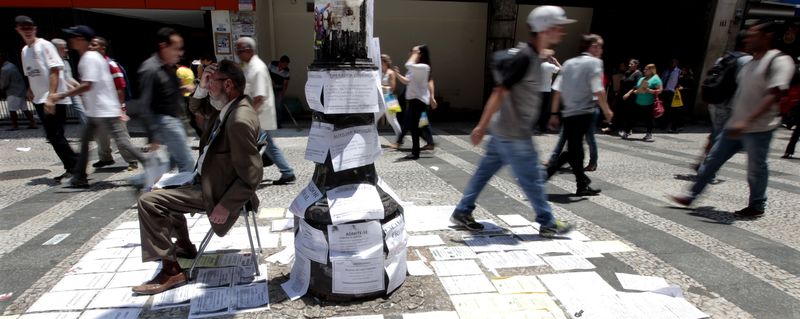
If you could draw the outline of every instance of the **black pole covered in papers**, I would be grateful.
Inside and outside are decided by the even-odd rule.
[[[298,298],[307,293],[319,298],[332,301],[347,301],[385,296],[396,289],[404,282],[406,274],[406,248],[407,238],[403,217],[403,210],[390,188],[379,179],[373,163],[380,151],[375,120],[385,108],[380,90],[380,71],[370,57],[367,45],[373,39],[367,39],[371,29],[371,1],[347,0],[315,0],[315,61],[309,67],[309,81],[306,86],[306,96],[313,111],[313,121],[305,158],[316,162],[315,172],[309,184],[294,201],[290,209],[295,215],[295,260],[289,281],[282,285],[290,299]]]

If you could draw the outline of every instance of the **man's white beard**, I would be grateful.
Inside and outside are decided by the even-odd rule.
[[[209,92],[209,101],[212,107],[213,107],[218,111],[220,111],[227,103],[228,102],[225,95],[221,93],[219,97],[215,97],[214,94],[213,94]]]

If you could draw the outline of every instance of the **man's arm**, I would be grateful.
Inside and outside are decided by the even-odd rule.
[[[92,86],[92,82],[86,81],[82,81],[79,85],[65,92],[55,93],[51,92],[48,96],[47,100],[45,103],[45,111],[50,114],[55,114],[55,106],[58,101],[63,99],[69,97],[81,94],[86,92],[90,90]]]
[[[557,90],[553,90],[551,97],[551,107],[550,118],[548,122],[548,127],[552,130],[556,130],[560,123],[560,92]]]
[[[501,106],[503,99],[509,90],[502,86],[496,86],[493,90],[486,104],[480,120],[477,126],[473,130],[471,134],[471,143],[476,146],[480,144],[488,129],[489,124],[493,116]]]

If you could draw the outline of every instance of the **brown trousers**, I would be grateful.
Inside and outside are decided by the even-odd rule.
[[[171,237],[175,237],[180,241],[190,241],[187,224],[184,214],[204,211],[202,191],[199,184],[171,189],[157,190],[143,194],[138,201],[138,212],[142,250],[142,261],[146,262],[158,260],[165,260],[176,261],[175,252],[175,246]]]

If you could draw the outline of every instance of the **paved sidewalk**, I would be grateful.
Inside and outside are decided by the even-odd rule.
[[[527,290],[538,280],[544,285],[532,294],[488,295],[457,294],[464,283],[445,273],[447,264],[437,260],[430,247],[408,247],[408,261],[424,260],[437,273],[429,276],[409,276],[403,286],[386,298],[348,303],[330,303],[308,296],[291,302],[279,286],[287,280],[292,266],[265,262],[266,258],[293,244],[291,230],[277,231],[271,223],[278,218],[262,211],[259,222],[264,250],[260,262],[266,266],[270,310],[236,315],[245,318],[319,318],[378,314],[386,318],[402,318],[404,314],[438,311],[455,312],[462,318],[500,317],[498,313],[481,313],[475,302],[484,303],[482,311],[491,310],[491,302],[511,302],[525,306],[526,314],[550,314],[554,318],[595,318],[597,305],[581,303],[592,298],[612,311],[612,302],[648,296],[623,288],[616,273],[656,276],[679,288],[688,303],[714,318],[800,318],[800,239],[795,235],[800,223],[800,161],[779,159],[791,132],[780,128],[773,142],[769,160],[771,172],[767,215],[757,220],[737,220],[731,213],[747,203],[746,154],[738,154],[719,172],[720,184],[712,185],[693,210],[673,207],[663,195],[684,190],[692,176],[692,166],[705,141],[705,133],[655,134],[656,142],[624,141],[612,136],[598,136],[600,155],[598,171],[589,173],[595,185],[603,190],[600,196],[583,198],[572,196],[574,185],[571,173],[558,174],[547,185],[556,216],[575,223],[579,232],[570,239],[540,241],[536,236],[509,236],[513,227],[497,216],[513,214],[532,222],[534,214],[507,168],[492,180],[479,199],[476,216],[501,227],[500,234],[526,249],[479,245],[472,250],[489,251],[472,259],[481,271],[472,283],[513,276],[525,276]],[[145,277],[156,268],[136,261],[138,236],[135,213],[135,195],[125,180],[134,173],[126,171],[117,153],[117,166],[92,173],[91,190],[71,190],[50,182],[49,177],[62,173],[54,153],[38,131],[24,131],[0,132],[0,229],[0,294],[13,293],[7,300],[0,300],[0,309],[12,318],[29,311],[38,310],[79,276],[101,278],[80,286],[86,300],[75,312],[87,318],[96,314],[97,290],[104,289],[106,294],[127,289],[132,272]],[[470,125],[437,125],[437,149],[415,162],[394,162],[405,153],[387,150],[376,164],[379,174],[405,201],[414,203],[406,207],[408,225],[416,221],[444,222],[449,207],[456,204],[483,151],[469,144]],[[276,140],[295,169],[299,182],[284,186],[272,186],[269,180],[280,176],[274,167],[265,168],[265,181],[257,193],[271,213],[287,207],[313,175],[313,165],[303,159],[307,131],[280,130]],[[155,297],[134,300],[131,314],[143,318],[186,318],[190,306],[154,310]],[[450,229],[408,232],[412,235],[438,235],[444,246],[467,247],[469,232]],[[232,237],[214,240],[216,248],[249,251],[242,227]],[[584,256],[593,268],[580,270],[555,270],[564,255]],[[517,257],[537,266],[492,269],[489,257]],[[566,298],[563,289],[572,280],[584,285],[595,284],[585,298]],[[541,159],[547,157],[557,135],[535,136]],[[198,218],[192,229],[198,243],[208,226],[204,218]],[[70,234],[56,245],[42,245],[60,234]],[[76,126],[69,126],[68,139],[77,142]],[[479,290],[496,290],[495,285],[477,285]],[[533,257],[520,252],[540,249]],[[662,307],[662,314],[675,310]],[[86,276],[95,273],[108,273],[103,276]],[[435,318],[448,318],[438,312]]]

